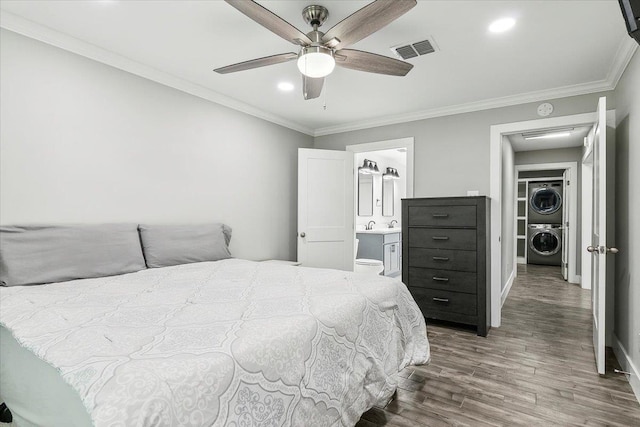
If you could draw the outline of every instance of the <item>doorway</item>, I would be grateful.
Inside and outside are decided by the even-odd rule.
[[[606,110],[606,97],[600,97],[594,114],[570,116],[491,126],[491,190],[492,204],[500,208],[509,204],[505,198],[505,177],[514,169],[513,150],[507,137],[511,134],[526,132],[549,132],[549,129],[559,130],[567,126],[591,126],[593,138],[584,138],[583,145],[585,154],[593,147],[592,202],[590,206],[583,206],[582,209],[593,209],[591,227],[592,235],[585,250],[593,256],[591,265],[593,329],[593,346],[598,374],[604,374],[604,361],[605,335],[609,335],[612,329],[611,321],[604,321],[611,316],[611,310],[605,308],[612,303],[612,298],[606,296],[612,289],[613,268],[607,266],[607,255],[618,253],[617,249],[609,244],[607,237],[608,229],[613,227],[612,215],[615,196],[615,190],[608,163],[613,163],[614,145],[613,137],[609,142],[607,136],[614,134],[606,131],[608,127],[615,128],[615,112]],[[502,255],[492,257],[492,273],[501,271],[504,261],[509,261],[510,257],[503,254],[501,237],[510,236],[509,227],[512,223],[513,216],[502,215],[502,211],[494,211],[492,222],[496,227],[491,230],[492,246],[492,253]],[[492,276],[492,290],[503,290],[503,276]],[[492,312],[492,325],[500,325],[501,307],[497,306]],[[511,193],[507,191],[506,198]]]
[[[506,236],[512,236],[515,223],[512,200],[513,191],[504,192],[502,187],[513,186],[514,168],[513,157],[514,153],[508,135],[539,132],[548,129],[560,129],[568,127],[585,126],[593,126],[598,120],[598,114],[594,112],[569,116],[557,117],[495,125],[490,127],[490,178],[491,216],[491,254],[502,254],[502,256],[491,256],[491,285],[492,305],[491,322],[493,327],[499,327],[501,323],[501,306],[506,298],[506,294],[517,273],[515,261],[511,266],[507,264],[503,272],[503,264],[511,260],[515,251],[508,250],[503,253],[503,245],[509,250],[514,241]],[[607,123],[615,123],[614,111],[607,111]],[[508,183],[504,178],[508,176]]]
[[[552,234],[558,234],[558,239],[561,243],[560,247],[567,252],[562,256],[561,252],[555,255],[561,259],[561,270],[566,262],[566,273],[562,276],[570,283],[578,284],[582,281],[579,274],[581,237],[580,226],[578,219],[580,208],[579,196],[580,180],[577,162],[558,162],[556,163],[516,164],[513,178],[515,182],[514,211],[514,244],[515,253],[514,258],[517,264],[527,263],[530,250],[532,233],[529,228],[530,224],[546,223],[550,225],[560,225],[560,228],[548,231]],[[533,195],[531,189],[549,183],[560,183],[560,187],[555,190],[551,187],[549,191],[558,191],[561,195],[559,199],[559,209],[546,215],[539,215],[534,218],[529,218],[530,207]],[[545,219],[545,217],[555,216],[555,219]]]
[[[354,242],[356,257],[355,268],[358,272],[364,269],[377,269],[379,263],[382,275],[393,277],[401,276],[402,255],[401,250],[401,199],[413,196],[413,166],[414,138],[406,138],[346,146],[346,150],[354,154],[354,225]]]

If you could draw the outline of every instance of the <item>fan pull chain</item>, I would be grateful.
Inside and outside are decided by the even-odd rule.
[[[327,103],[326,105],[327,96],[328,78],[325,78],[325,81],[323,93],[323,110],[326,111],[327,109]]]

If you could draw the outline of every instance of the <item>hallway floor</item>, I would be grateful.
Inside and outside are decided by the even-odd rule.
[[[562,280],[559,267],[519,265],[517,278],[502,310],[502,327],[491,329],[487,338],[477,337],[473,331],[429,324],[428,333],[431,345],[432,361],[428,366],[409,367],[401,372],[402,379],[396,396],[384,409],[374,408],[363,415],[356,427],[391,426],[441,426],[446,425],[467,426],[530,426],[539,425],[640,426],[640,407],[626,379],[612,370],[618,366],[612,351],[608,351],[606,375],[600,378],[595,368],[592,340],[590,292]]]

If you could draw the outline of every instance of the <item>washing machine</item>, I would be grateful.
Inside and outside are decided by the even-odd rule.
[[[530,224],[528,228],[527,243],[528,241],[527,264],[533,264],[561,266],[562,261],[562,226],[557,224]]]
[[[558,181],[536,182],[530,182],[528,186],[529,201],[528,206],[528,224],[562,224],[563,187],[562,179]]]

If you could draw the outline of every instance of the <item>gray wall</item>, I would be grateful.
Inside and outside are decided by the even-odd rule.
[[[551,149],[543,150],[525,151],[515,152],[515,164],[518,165],[566,162],[578,162],[579,167],[582,157],[583,147],[575,147],[573,148]],[[592,109],[595,110],[595,103]],[[552,171],[551,173],[556,173],[556,171]],[[562,175],[560,172],[560,178]]]
[[[640,224],[638,220],[640,208],[640,145],[640,50],[636,52],[615,91],[616,109],[616,163],[615,242],[613,242],[620,251],[615,257],[615,289],[614,334],[629,356],[636,368],[640,368]],[[635,385],[640,387],[640,380],[635,377]],[[636,389],[636,393],[640,393],[640,389]]]
[[[468,190],[479,190],[481,195],[489,195],[490,187],[490,129],[492,125],[539,119],[536,102],[463,114],[435,118],[317,137],[315,137],[314,148],[344,150],[347,145],[408,137],[415,137],[415,158],[414,197],[465,196]],[[610,110],[615,107],[612,91],[592,94],[550,100],[554,106],[553,117],[595,112],[599,96],[608,96]],[[502,253],[513,249],[504,237],[513,233],[507,234],[509,225],[503,223]],[[544,159],[544,156],[531,152],[524,157]],[[502,270],[503,287],[511,272]],[[518,152],[514,159],[518,165]],[[567,161],[562,157],[556,161]],[[548,158],[540,161],[548,162]]]
[[[529,103],[519,105],[469,113],[435,118],[316,137],[314,144],[314,148],[344,150],[347,145],[409,137],[415,137],[415,178],[414,197],[461,196],[466,195],[467,190],[479,190],[481,195],[488,195],[490,186],[489,152],[490,148],[490,125],[537,119],[541,118],[536,113],[537,103]],[[551,100],[555,108],[552,117],[594,112],[600,96],[612,96],[612,92],[599,93]]]
[[[518,178],[537,178],[544,177],[542,178],[555,177],[562,179],[563,177],[564,170],[545,170],[541,171],[520,171]]]
[[[31,223],[164,222],[191,222],[222,221],[233,227],[232,252],[234,256],[251,259],[277,258],[296,259],[297,187],[297,148],[313,146],[311,137],[201,99],[3,29],[1,35],[0,162],[0,222],[4,224]]]

